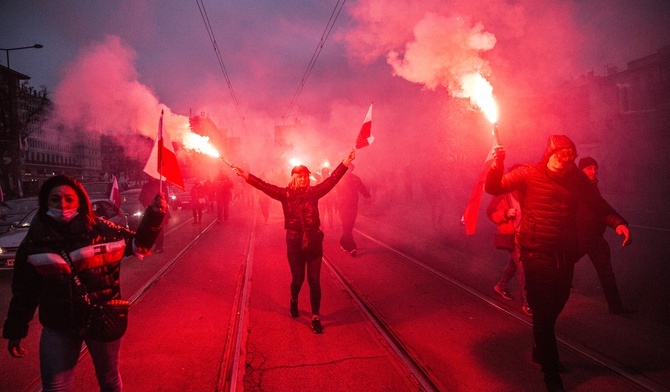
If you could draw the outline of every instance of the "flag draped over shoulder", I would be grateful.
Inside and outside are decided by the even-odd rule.
[[[374,137],[371,134],[372,106],[371,104],[357,138],[355,148],[358,149],[370,145],[374,141]]]
[[[120,190],[119,187],[118,182],[116,177],[114,175],[113,180],[112,187],[109,198],[112,203],[118,208],[120,208],[121,204]]]
[[[175,152],[169,139],[167,132],[164,132],[163,121],[163,112],[161,112],[158,129],[158,135],[152,151],[143,171],[152,177],[160,180],[161,179],[184,190],[184,185],[183,180]]]
[[[498,143],[495,139],[493,145],[484,163],[463,214],[461,221],[465,226],[466,234],[471,235],[475,233],[476,231],[477,224],[481,201],[483,195],[485,182],[487,174],[491,166],[493,159],[493,150]]]

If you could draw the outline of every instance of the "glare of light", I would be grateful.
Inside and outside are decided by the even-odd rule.
[[[475,72],[463,76],[461,80],[462,88],[462,97],[469,98],[470,102],[481,110],[491,123],[496,124],[498,117],[498,108],[494,98],[493,97],[493,89],[489,81],[479,73]]]
[[[291,167],[300,166],[302,164],[301,161],[297,158],[294,157],[289,159],[289,164],[293,166]]]
[[[184,148],[192,150],[217,158],[221,158],[219,152],[210,144],[209,137],[196,134],[192,132],[188,132],[184,134],[183,140]]]
[[[324,161],[321,167],[324,168],[330,168],[330,164],[328,160],[327,160],[325,161]]]

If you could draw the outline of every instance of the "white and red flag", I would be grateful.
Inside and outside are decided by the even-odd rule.
[[[357,138],[355,148],[358,149],[370,145],[374,141],[374,137],[371,134],[372,109],[372,104],[371,104]]]
[[[119,187],[117,179],[114,175],[113,180],[112,187],[109,198],[112,203],[118,208],[120,208],[121,204],[120,190]]]
[[[494,149],[498,144],[497,134],[494,138],[493,145],[484,163],[476,183],[473,189],[463,214],[461,221],[465,226],[466,234],[469,235],[475,234],[477,225],[481,201],[483,195],[486,177],[493,160],[493,153]]]
[[[148,160],[143,170],[147,174],[156,179],[163,180],[184,190],[184,184],[177,158],[167,132],[164,132],[163,121],[163,112],[161,112],[161,116],[159,121],[158,134],[157,138]]]

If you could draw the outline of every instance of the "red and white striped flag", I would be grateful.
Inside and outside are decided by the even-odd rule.
[[[371,104],[357,138],[355,148],[358,149],[370,145],[374,141],[374,137],[371,134],[372,109],[372,104]]]
[[[498,143],[496,136],[492,147],[484,163],[476,183],[473,189],[469,200],[464,211],[461,221],[465,226],[467,236],[469,235],[475,234],[477,225],[481,201],[484,191],[485,182],[487,174],[491,166],[493,159],[493,151]]]
[[[117,179],[114,175],[113,180],[112,187],[109,198],[112,203],[118,208],[120,208],[121,204],[120,190],[119,187]]]
[[[167,132],[164,132],[163,125],[163,110],[159,121],[158,134],[156,141],[143,171],[152,177],[161,180],[161,179],[182,189],[184,189],[183,177],[182,177],[177,158]]]

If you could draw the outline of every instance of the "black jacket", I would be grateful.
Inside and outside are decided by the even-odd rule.
[[[12,284],[12,295],[7,318],[4,324],[3,337],[7,339],[19,339],[27,336],[29,324],[39,304],[39,319],[42,325],[53,329],[69,331],[76,333],[84,326],[87,305],[75,289],[69,265],[60,254],[61,250],[67,251],[92,302],[120,298],[119,272],[122,258],[134,254],[134,246],[150,249],[160,229],[163,215],[148,208],[136,233],[103,219],[98,218],[91,230],[86,226],[84,217],[80,215],[67,223],[59,223],[45,216],[37,215],[17,252]]]
[[[347,171],[347,167],[340,163],[329,177],[325,179],[322,183],[302,189],[295,189],[288,187],[280,187],[267,183],[255,176],[250,174],[247,182],[254,187],[260,190],[272,198],[281,202],[285,219],[284,228],[288,230],[303,231],[314,231],[319,229],[320,225],[320,221],[318,207],[318,200],[329,192],[338,182]]]
[[[522,212],[521,225],[518,237],[520,247],[545,251],[561,251],[567,248],[576,249],[577,245],[576,215],[579,201],[583,203],[608,225],[613,228],[626,222],[602,197],[590,183],[584,173],[574,165],[560,178],[548,170],[544,164],[529,164],[515,169],[503,176],[503,168],[491,169],[487,175],[485,188],[488,193],[498,195],[518,190],[520,195],[519,200]]]

